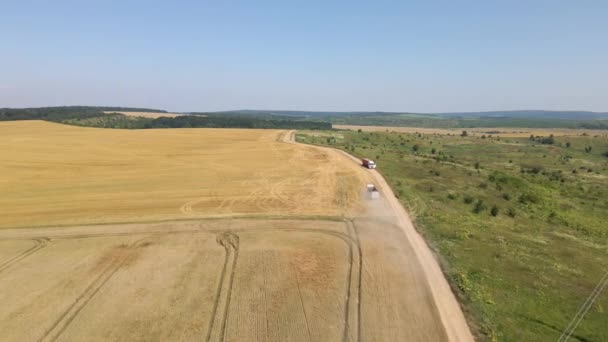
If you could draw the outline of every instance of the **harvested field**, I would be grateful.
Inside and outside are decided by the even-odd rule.
[[[127,116],[142,117],[150,118],[169,117],[173,118],[178,116],[185,115],[185,114],[170,113],[148,112],[137,112],[117,111],[106,111],[103,113],[110,114],[115,113],[122,114]]]
[[[0,228],[26,226],[40,226],[162,220],[247,215],[306,215],[329,216],[342,215],[360,206],[358,190],[365,184],[366,173],[334,154],[321,151],[309,146],[286,144],[278,140],[283,131],[234,129],[116,130],[74,127],[38,121],[0,122],[0,194]]]
[[[548,136],[552,134],[555,136],[580,136],[584,134],[592,136],[598,135],[603,136],[608,134],[605,130],[577,129],[555,128],[522,128],[500,127],[455,128],[453,129],[410,127],[367,126],[349,125],[333,125],[333,128],[349,130],[356,130],[361,129],[362,131],[375,132],[393,132],[416,133],[430,134],[449,135],[460,135],[465,129],[468,134],[473,136],[490,135],[504,137],[529,137],[530,135],[541,136]]]

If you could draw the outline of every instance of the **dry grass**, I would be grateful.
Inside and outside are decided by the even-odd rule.
[[[358,205],[358,192],[365,180],[365,172],[351,166],[344,159],[311,147],[277,142],[282,131],[272,130],[216,129],[138,130],[113,130],[75,127],[37,121],[0,123],[0,194],[0,228],[7,227],[142,221],[244,215],[341,215]]]
[[[333,128],[351,130],[358,130],[376,132],[374,131],[382,132],[389,131],[409,133],[437,134],[442,135],[460,135],[464,129],[468,134],[473,136],[490,135],[504,137],[529,137],[530,135],[541,136],[548,136],[552,134],[555,136],[579,136],[585,134],[592,136],[599,135],[605,135],[606,131],[601,130],[579,129],[551,128],[544,129],[540,128],[522,128],[488,127],[448,129],[436,128],[406,127],[370,126],[344,125],[333,125]]]

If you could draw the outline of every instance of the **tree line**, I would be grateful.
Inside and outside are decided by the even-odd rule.
[[[71,107],[52,107],[17,109],[4,108],[0,110],[0,121],[29,120],[43,120],[80,126],[110,128],[147,129],[156,128],[253,128],[276,129],[310,129],[314,130],[331,129],[331,124],[327,122],[305,121],[296,119],[259,117],[242,115],[209,114],[208,116],[196,115],[185,115],[172,118],[168,117],[151,118],[137,117],[130,117],[117,113],[105,114],[109,111],[127,111],[166,112],[162,111],[139,108],[111,107],[95,107],[73,106]]]

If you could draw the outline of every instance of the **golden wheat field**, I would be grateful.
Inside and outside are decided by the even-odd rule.
[[[140,221],[244,215],[305,215],[334,216],[356,207],[365,178],[365,172],[353,167],[343,159],[311,147],[282,143],[279,139],[284,132],[272,130],[214,129],[144,130],[119,130],[75,127],[38,121],[0,122],[0,194],[0,227],[17,227]]]
[[[449,340],[440,312],[417,255],[385,202],[367,203],[360,195],[369,173],[338,153],[313,147],[281,142],[287,132],[267,130],[205,129],[151,130],[134,131],[81,128],[40,122],[0,123],[0,183],[2,195],[0,207],[0,335],[3,341],[161,340],[246,341],[442,341]]]

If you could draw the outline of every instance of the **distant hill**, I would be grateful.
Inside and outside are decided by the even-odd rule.
[[[451,117],[449,118],[460,117],[465,118],[478,117],[499,118],[497,117],[514,118],[545,119],[550,119],[583,120],[604,119],[608,119],[608,112],[575,111],[558,111],[536,110],[517,110],[513,111],[497,111],[475,112],[459,112],[441,113],[435,114],[444,117]]]
[[[68,119],[103,116],[105,111],[139,112],[143,111],[161,113],[166,113],[166,111],[154,109],[119,107],[106,107],[84,106],[64,106],[60,107],[50,107],[28,108],[0,108],[0,121],[29,120],[41,120],[58,121]]]
[[[533,110],[429,113],[395,112],[377,112],[355,111],[348,112],[277,110],[242,110],[211,112],[190,112],[190,117],[168,122],[160,120],[153,123],[145,123],[141,120],[136,122],[115,115],[111,118],[107,118],[105,112],[146,112],[167,113],[167,111],[154,109],[121,107],[81,106],[26,108],[20,109],[0,108],[0,121],[15,120],[45,120],[59,122],[69,122],[73,124],[93,124],[105,127],[138,128],[160,125],[171,127],[179,125],[198,127],[210,127],[214,125],[221,127],[287,127],[289,122],[292,127],[309,127],[316,129],[327,127],[331,124],[356,125],[423,127],[432,128],[512,127],[547,128],[575,128],[608,129],[608,113],[584,111],[557,111]],[[203,115],[207,120],[199,120]]]

